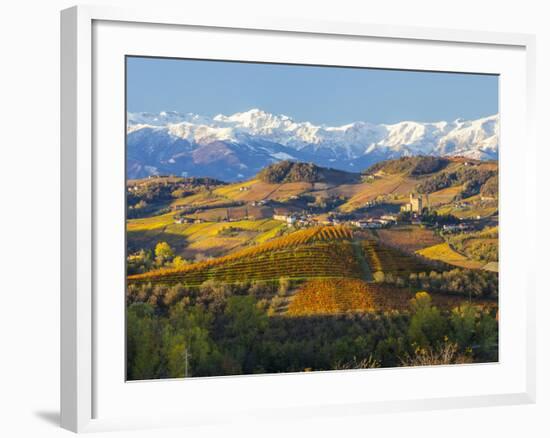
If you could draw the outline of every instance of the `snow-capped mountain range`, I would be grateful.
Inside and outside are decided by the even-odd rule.
[[[155,174],[171,174],[189,176],[210,176],[229,181],[233,181],[251,177],[264,167],[276,161],[286,159],[313,162],[317,165],[358,172],[380,160],[415,155],[462,156],[474,159],[496,159],[498,155],[498,140],[499,120],[497,115],[469,121],[458,119],[452,122],[442,122],[426,123],[405,121],[394,124],[375,124],[361,121],[334,127],[296,121],[285,115],[274,115],[258,109],[226,116],[221,114],[211,117],[173,112],[127,114],[127,144],[128,178],[137,178]]]

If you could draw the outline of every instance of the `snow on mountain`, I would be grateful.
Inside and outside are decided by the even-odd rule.
[[[258,109],[254,109],[227,116],[221,114],[211,117],[173,112],[127,114],[127,132],[129,151],[129,160],[140,169],[133,177],[146,176],[145,167],[172,173],[221,172],[224,177],[230,180],[247,168],[246,177],[251,176],[258,170],[274,161],[285,159],[312,161],[320,165],[328,165],[345,170],[359,170],[363,167],[383,159],[422,154],[455,156],[460,155],[475,159],[495,159],[498,155],[498,114],[469,122],[459,119],[452,122],[425,123],[405,121],[394,124],[374,124],[361,121],[334,127],[304,122],[298,122],[285,115],[274,115]],[[199,158],[205,155],[208,159]]]

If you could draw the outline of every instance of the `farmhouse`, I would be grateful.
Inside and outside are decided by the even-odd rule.
[[[469,229],[468,225],[464,223],[459,223],[461,224],[449,224],[443,225],[443,230],[447,232],[452,232],[465,231]]]
[[[251,204],[253,206],[264,206],[268,204],[270,200],[264,199],[257,201],[252,201]]]
[[[359,228],[364,229],[378,229],[383,227],[383,226],[388,224],[388,221],[386,221],[379,219],[371,219],[369,220],[359,220],[351,222],[351,224]]]
[[[449,232],[454,232],[459,231],[459,227],[458,225],[450,224],[445,224],[447,225],[443,225],[443,230]]]
[[[369,200],[371,201],[367,201],[363,206],[363,208],[369,208],[373,207],[377,205],[377,201],[375,200]]]
[[[367,223],[367,228],[370,229],[378,229],[383,227],[381,226],[385,225],[379,221],[371,221]]]
[[[277,220],[285,222],[290,225],[294,224],[296,221],[296,217],[292,215],[278,214],[274,214],[273,217],[274,220]]]
[[[179,224],[184,224],[193,223],[194,221],[194,220],[189,218],[183,217],[179,217],[175,219],[174,223]]]
[[[352,224],[353,225],[359,228],[363,229],[367,228],[369,223],[367,221],[361,220],[356,220],[358,221],[353,221]]]

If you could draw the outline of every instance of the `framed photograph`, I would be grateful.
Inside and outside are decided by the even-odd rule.
[[[534,37],[526,35],[243,17],[237,20],[169,12],[76,7],[62,11],[62,325],[62,426],[73,431],[85,431],[204,424],[251,418],[302,417],[526,403],[534,402],[534,310],[535,180],[533,158]]]

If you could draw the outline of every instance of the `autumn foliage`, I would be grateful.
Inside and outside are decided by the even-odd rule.
[[[357,278],[363,274],[356,259],[351,240],[352,236],[351,230],[344,226],[319,226],[296,232],[251,248],[245,249],[223,257],[170,269],[162,269],[128,277],[129,283],[148,282],[180,283],[190,285],[199,285],[210,279],[228,283],[243,281],[270,280],[282,277],[299,278],[332,277],[346,277]]]
[[[369,265],[373,272],[378,272],[390,273],[400,275],[408,275],[411,273],[430,270],[430,266],[426,262],[415,256],[409,255],[404,252],[389,246],[383,245],[372,239],[362,241],[363,251]]]
[[[303,316],[351,313],[399,311],[409,311],[411,299],[415,297],[415,292],[411,289],[384,284],[368,283],[359,279],[322,279],[308,281],[300,287],[290,304],[286,316]],[[435,306],[444,309],[450,309],[460,305],[464,302],[463,297],[441,294],[435,294],[430,298]],[[491,307],[492,302],[488,300],[477,300],[476,304],[481,307]]]

